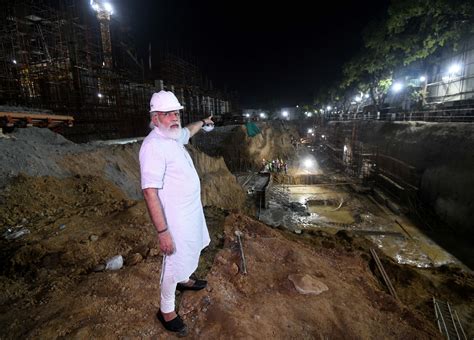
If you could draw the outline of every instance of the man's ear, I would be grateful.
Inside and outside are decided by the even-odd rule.
[[[152,122],[153,122],[155,126],[157,126],[159,122],[159,116],[160,115],[156,114],[152,116]]]

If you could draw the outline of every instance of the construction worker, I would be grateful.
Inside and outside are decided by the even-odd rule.
[[[183,107],[172,92],[162,91],[153,94],[150,103],[150,125],[153,129],[144,140],[139,153],[141,176],[141,185],[150,217],[157,231],[160,248],[164,255],[161,276],[161,293],[160,308],[157,313],[157,318],[167,330],[183,335],[187,335],[187,327],[175,310],[175,290],[199,290],[206,287],[208,281],[202,280],[193,280],[189,277],[197,268],[201,250],[209,244],[210,239],[202,207],[200,193],[200,180],[194,166],[191,158],[184,146],[193,135],[200,131],[205,125],[209,126],[213,125],[212,116],[190,124],[182,128],[180,122],[180,111]]]

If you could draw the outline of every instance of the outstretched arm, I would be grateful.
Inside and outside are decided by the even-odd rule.
[[[190,137],[191,137],[198,132],[199,132],[202,127],[203,127],[205,121],[205,124],[214,124],[212,120],[212,115],[208,117],[203,119],[203,120],[191,123],[185,127],[190,131]]]

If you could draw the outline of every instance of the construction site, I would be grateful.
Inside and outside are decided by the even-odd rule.
[[[105,7],[100,2],[68,0],[64,1],[1,1],[0,62],[0,119],[4,128],[29,125],[54,127],[76,141],[121,138],[139,136],[146,134],[148,101],[152,93],[166,88],[175,92],[185,108],[183,118],[185,123],[207,115],[222,115],[237,109],[236,93],[226,93],[213,87],[211,82],[202,73],[197,66],[167,51],[161,51],[152,59],[151,50],[147,62],[137,56],[130,28],[124,23],[114,19],[112,7]]]
[[[373,132],[370,140],[353,125],[317,127],[320,136],[309,143],[292,144],[292,137],[301,134],[302,125],[282,122],[259,123],[260,134],[249,138],[243,125],[217,126],[213,132],[198,134],[188,148],[201,180],[201,196],[212,244],[203,252],[196,275],[207,278],[210,287],[199,292],[184,292],[177,295],[177,309],[188,325],[190,338],[285,338],[443,339],[469,339],[474,333],[474,284],[470,209],[472,190],[470,173],[459,172],[458,165],[470,166],[472,159],[460,158],[458,164],[439,166],[451,157],[446,142],[462,131],[464,147],[472,149],[472,126],[459,123],[455,126],[427,125],[373,125],[365,129]],[[141,193],[138,154],[141,142],[76,144],[48,129],[31,127],[16,130],[0,140],[2,189],[0,211],[2,229],[0,286],[1,290],[0,337],[5,338],[170,338],[155,316],[160,300],[159,295],[162,254]],[[288,161],[288,171],[261,172],[262,159],[278,159]],[[416,144],[407,155],[396,155],[396,150],[413,139],[431,138],[431,145]],[[120,258],[122,265],[112,269],[107,264]],[[426,161],[416,164],[409,161],[415,156]],[[360,141],[355,148],[351,146],[351,137]],[[447,177],[452,178],[447,186],[440,185]],[[437,157],[421,158],[420,153]]]
[[[233,117],[239,110],[239,94],[218,89],[192,60],[150,46],[146,59],[141,58],[133,46],[133,36],[127,24],[114,19],[113,7],[94,0],[38,1],[1,1],[0,64],[0,253],[0,339],[127,339],[175,339],[157,319],[164,259],[157,231],[149,215],[142,190],[139,154],[149,123],[150,94],[166,88],[174,93],[184,108],[180,117],[183,126],[213,114],[217,125],[209,132],[201,128],[184,148],[199,177],[201,199],[211,243],[203,250],[194,276],[208,280],[205,290],[176,292],[176,310],[187,325],[187,337],[193,339],[468,339],[474,338],[474,261],[472,227],[474,216],[474,125],[472,121],[472,89],[467,85],[474,73],[426,84],[430,102],[444,107],[409,117],[406,111],[382,113],[390,119],[375,119],[372,112],[362,110],[362,97],[354,104],[354,112],[341,114],[335,109],[296,120],[298,109],[272,118],[252,119],[249,112],[245,123],[217,124],[222,117]],[[260,110],[252,110],[252,115],[265,116]]]

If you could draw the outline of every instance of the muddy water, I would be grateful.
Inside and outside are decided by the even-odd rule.
[[[393,214],[390,210],[369,197],[353,193],[344,186],[336,183],[326,183],[313,185],[274,185],[269,190],[269,197],[268,208],[261,211],[259,217],[263,222],[276,226],[284,226],[291,230],[297,231],[308,228],[316,228],[331,233],[335,233],[341,230],[349,230],[362,237],[367,237],[383,252],[401,264],[407,264],[422,268],[433,267],[454,263],[463,266],[461,262],[422,233],[407,217]]]
[[[335,223],[346,224],[351,224],[355,222],[354,216],[348,207],[342,207],[345,201],[340,200],[339,204],[337,201],[317,200],[309,200],[307,203],[308,212],[315,214],[328,221],[331,221]],[[334,204],[335,201],[338,204]]]

